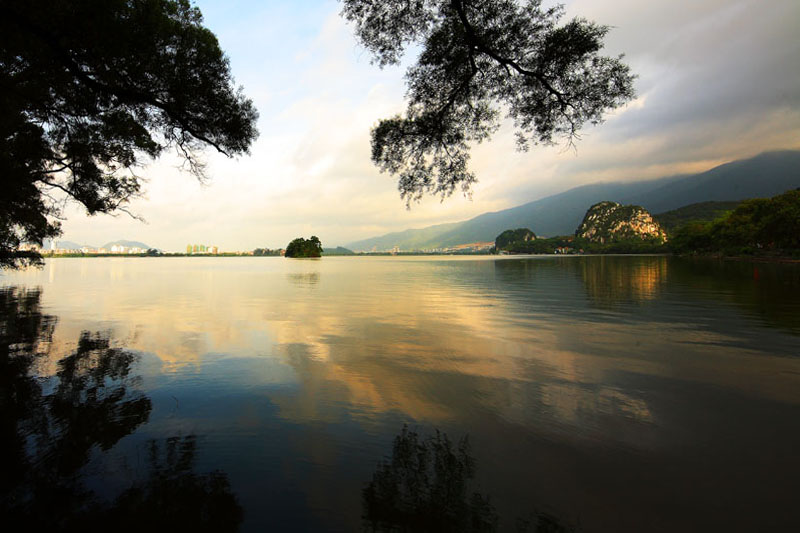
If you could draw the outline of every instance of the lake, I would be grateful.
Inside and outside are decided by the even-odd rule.
[[[27,526],[140,531],[142,527],[220,531],[486,530],[515,531],[800,531],[800,266],[646,256],[516,257],[325,257],[317,261],[276,258],[69,258],[47,260],[43,269],[0,273],[0,368],[5,469],[2,490],[6,520],[23,520]]]

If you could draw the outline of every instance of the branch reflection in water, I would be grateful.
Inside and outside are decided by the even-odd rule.
[[[362,492],[363,517],[365,529],[377,532],[407,531],[412,532],[497,532],[500,520],[489,496],[473,490],[472,484],[477,468],[476,459],[471,455],[468,436],[463,437],[455,444],[446,434],[437,430],[433,436],[424,437],[405,426],[394,439],[391,458],[380,461],[372,479]],[[517,531],[535,533],[565,533],[576,531],[549,513],[534,510],[527,517],[516,520]]]
[[[6,453],[4,473],[0,482],[0,512],[5,517],[4,524],[23,525],[28,529],[54,528],[58,530],[106,531],[111,523],[116,531],[139,531],[143,528],[202,531],[236,531],[242,519],[242,510],[230,488],[226,473],[217,471],[202,475],[192,472],[198,443],[195,436],[167,438],[163,443],[153,440],[148,443],[149,458],[146,474],[110,502],[86,486],[84,471],[96,449],[103,454],[148,421],[152,407],[150,399],[135,387],[139,378],[131,373],[138,358],[136,353],[113,346],[110,332],[82,332],[74,352],[54,362],[50,350],[57,318],[40,312],[41,289],[0,288],[0,430]],[[54,363],[57,369],[54,377],[42,371]]]

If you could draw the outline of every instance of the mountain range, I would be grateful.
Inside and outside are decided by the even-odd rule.
[[[397,232],[349,243],[346,247],[356,251],[389,250],[396,246],[401,250],[415,250],[448,247],[467,243],[493,241],[503,230],[523,227],[532,229],[538,236],[572,235],[591,205],[604,200],[639,205],[656,214],[698,202],[717,201],[734,201],[758,197],[770,197],[800,186],[800,151],[775,151],[721,165],[701,173],[666,177],[653,180],[634,182],[605,182],[580,186],[564,192],[501,211],[485,213],[468,220]]]
[[[56,239],[56,242],[59,248],[71,250],[78,250],[84,247],[88,247],[94,249],[104,248],[109,250],[116,245],[132,248],[138,248],[147,249],[152,248],[148,245],[138,241],[120,240],[109,242],[99,247],[91,245],[79,244],[71,241]],[[45,239],[43,243],[43,249],[50,249],[51,240]]]

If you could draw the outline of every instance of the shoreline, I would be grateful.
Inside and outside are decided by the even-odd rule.
[[[384,253],[338,254],[323,255],[322,258],[327,257],[441,257],[453,256],[482,257],[488,256],[505,257],[550,257],[581,256],[585,257],[616,256],[671,256],[691,259],[762,263],[780,263],[793,264],[800,263],[800,258],[789,256],[728,256],[716,254],[684,254],[662,253],[608,253],[558,254],[534,254],[512,253],[507,254],[465,253],[416,253],[411,252],[398,254]],[[230,253],[222,254],[192,254],[168,253],[155,255],[141,254],[68,254],[42,255],[42,259],[111,258],[211,258],[276,257],[281,258],[285,256],[277,255],[260,255]]]

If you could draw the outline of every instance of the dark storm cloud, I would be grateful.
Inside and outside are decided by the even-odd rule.
[[[562,164],[561,171],[571,173],[646,165],[663,165],[702,160],[731,160],[769,149],[800,147],[800,140],[796,136],[800,123],[800,4],[797,0],[741,1],[727,0],[652,2],[621,0],[603,2],[576,0],[567,5],[569,16],[582,16],[611,26],[606,52],[625,53],[627,60],[639,77],[636,84],[639,99],[626,110],[598,128],[586,130],[587,136],[608,145],[638,142],[643,147],[621,160],[610,157],[578,157]]]
[[[646,105],[625,114],[614,126],[617,135],[640,134],[653,128],[685,126],[700,122],[756,115],[787,107],[797,109],[800,99],[800,4],[795,0],[758,1],[658,2],[603,2],[604,8],[576,3],[575,8],[586,7],[588,16],[615,26],[609,37],[609,49],[626,53],[629,61],[639,76],[637,88]]]

